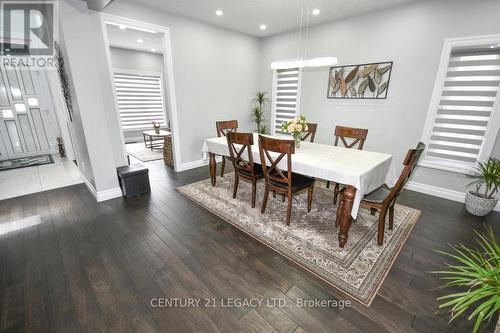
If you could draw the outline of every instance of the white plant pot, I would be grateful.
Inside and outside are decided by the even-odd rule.
[[[498,202],[499,198],[492,198],[490,199],[481,197],[474,194],[470,191],[467,191],[465,199],[465,205],[468,212],[474,215],[479,216],[484,216],[493,211]]]

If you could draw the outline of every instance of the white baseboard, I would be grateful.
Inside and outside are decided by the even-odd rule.
[[[412,181],[409,181],[406,186],[406,189],[438,197],[458,202],[464,203],[465,199],[465,193],[457,191],[446,189],[435,186],[425,184]],[[496,206],[494,210],[500,212],[500,201]]]
[[[97,202],[101,202],[117,198],[122,197],[122,192],[120,187],[115,187],[117,188],[114,188],[102,191],[98,191],[96,196]]]
[[[97,201],[97,195],[96,191],[94,187],[86,177],[82,174],[82,179],[83,179],[86,186],[89,191],[92,195]]]
[[[195,160],[197,161],[186,162],[181,164],[180,168],[178,168],[178,171],[184,171],[207,165],[208,165],[208,160]]]
[[[180,168],[178,168],[177,172],[184,171],[200,167],[208,165],[209,160],[208,159],[204,160],[205,159],[201,159],[199,160],[183,163],[181,164]],[[216,157],[216,162],[218,163],[222,161],[221,157]]]
[[[85,184],[97,202],[101,202],[109,200],[123,196],[122,195],[121,188],[119,187],[101,191],[96,191],[96,190],[93,185],[89,182],[87,178],[82,176],[83,179]]]

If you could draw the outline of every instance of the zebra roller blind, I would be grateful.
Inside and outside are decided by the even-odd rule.
[[[147,129],[152,129],[152,121],[160,122],[163,127],[165,125],[164,106],[161,79],[161,75],[139,75],[115,72],[114,75],[114,81],[120,114],[122,130],[129,131]]]
[[[482,49],[461,50],[452,49],[445,79],[430,135],[426,159],[446,160],[456,164],[461,162],[465,167],[474,165],[479,158],[485,139],[485,135],[494,110],[500,83],[500,49]]]
[[[275,87],[273,97],[274,113],[272,126],[273,126],[274,133],[281,133],[281,126],[282,122],[292,119],[297,115],[298,111],[300,84],[300,68],[292,68],[290,69],[277,69],[275,75]]]

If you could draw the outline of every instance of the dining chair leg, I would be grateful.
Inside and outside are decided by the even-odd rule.
[[[261,213],[265,213],[266,208],[268,199],[269,191],[269,190],[266,184],[265,188],[263,200],[261,208]]]
[[[337,202],[338,196],[340,190],[340,186],[337,182],[335,185],[334,192],[334,204],[338,203]]]
[[[377,211],[377,209],[375,208],[370,208],[370,211],[371,215],[375,215]]]
[[[393,230],[394,211],[394,204],[389,207],[389,230]]]
[[[308,212],[312,211],[311,210],[313,197],[313,193],[314,185],[309,187],[308,192],[307,202]]]
[[[285,194],[282,194],[282,202],[285,202],[286,196]]]
[[[234,184],[233,195],[233,199],[236,198],[238,188],[239,184],[239,177],[237,173],[235,173]]]
[[[221,172],[220,176],[223,177],[224,175],[225,166],[226,160],[224,156],[222,156],[221,171]]]
[[[387,209],[381,209],[378,222],[377,242],[378,245],[381,246],[383,245],[384,232],[385,226],[385,220],[387,212]]]
[[[252,182],[252,208],[255,208],[256,202],[256,182],[255,178]]]
[[[286,225],[289,226],[290,224],[291,215],[292,203],[292,194],[290,191],[288,194],[288,195],[287,215],[286,216]]]
[[[330,181],[327,181],[326,184],[326,188],[330,188]]]
[[[273,198],[276,198],[276,192],[277,191],[273,190]]]

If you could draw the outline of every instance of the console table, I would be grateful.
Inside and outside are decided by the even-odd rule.
[[[158,132],[154,130],[146,130],[148,131],[143,131],[143,136],[144,140],[145,148],[153,150],[155,148],[159,149],[163,149],[163,144],[165,137],[170,136],[171,132],[164,130],[159,130]]]

